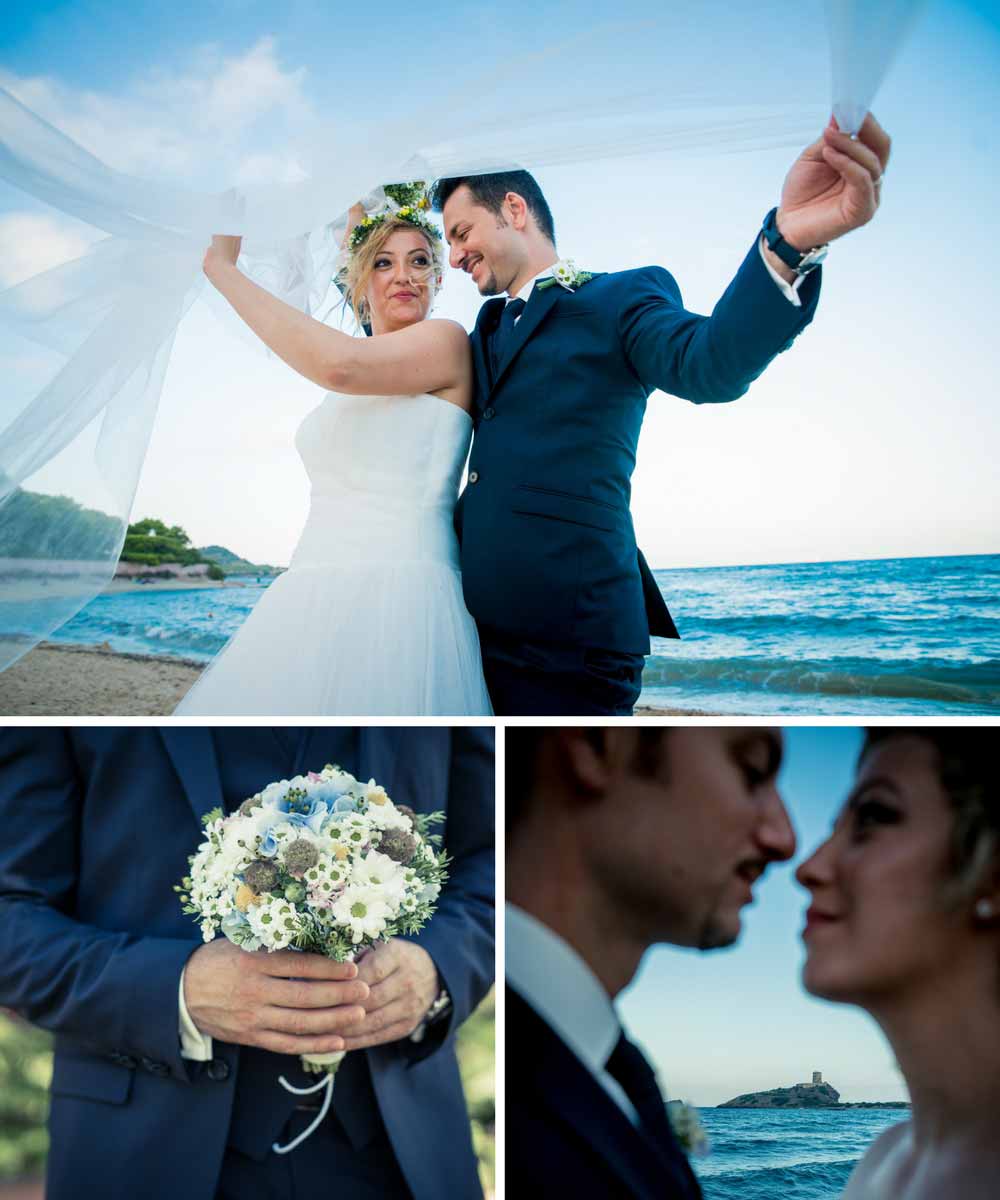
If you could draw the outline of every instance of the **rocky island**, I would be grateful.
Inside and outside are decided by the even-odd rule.
[[[740,1095],[718,1106],[720,1108],[824,1108],[846,1109],[863,1108],[909,1108],[908,1102],[860,1102],[852,1103],[840,1102],[840,1093],[829,1084],[823,1081],[821,1072],[815,1071],[811,1083],[801,1083],[786,1087]]]

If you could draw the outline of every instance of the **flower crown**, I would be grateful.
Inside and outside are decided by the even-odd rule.
[[[372,232],[390,218],[403,221],[414,226],[436,241],[441,241],[441,233],[424,213],[431,207],[423,181],[406,184],[390,184],[384,186],[385,200],[383,207],[366,217],[352,230],[349,240],[349,249],[354,252],[362,245]]]

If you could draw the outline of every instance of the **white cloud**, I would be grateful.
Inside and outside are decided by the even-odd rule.
[[[0,288],[10,287],[34,275],[82,255],[99,234],[75,222],[43,214],[24,212],[14,212],[0,216]]]
[[[137,80],[125,93],[115,95],[75,88],[49,76],[20,77],[0,69],[0,84],[27,106],[103,161],[121,171],[142,176],[196,182],[207,174],[225,184],[247,170],[251,179],[260,179],[262,157],[271,156],[282,180],[301,177],[294,155],[286,149],[293,135],[304,140],[317,119],[305,95],[306,68],[285,68],[279,59],[275,39],[264,36],[242,54],[226,55],[216,46],[201,46],[180,70],[157,69]]]

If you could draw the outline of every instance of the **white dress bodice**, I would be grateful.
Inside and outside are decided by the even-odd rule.
[[[290,564],[291,568],[385,562],[439,562],[458,568],[458,547],[452,526],[452,516],[471,439],[472,419],[463,409],[437,396],[350,396],[329,392],[321,405],[306,417],[296,434],[296,445],[312,484],[310,515]]]

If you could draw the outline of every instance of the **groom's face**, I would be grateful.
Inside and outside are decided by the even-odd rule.
[[[732,944],[740,934],[742,909],[753,901],[753,887],[770,863],[790,858],[795,848],[795,836],[775,783],[782,750],[780,731],[760,728],[684,728],[664,731],[659,753],[637,757],[633,766],[619,777],[599,805],[605,827],[596,831],[592,868],[605,892],[620,909],[637,939],[647,944],[662,941],[706,949]]]
[[[516,277],[519,264],[520,235],[505,218],[503,213],[494,213],[477,202],[468,187],[464,185],[455,190],[444,205],[442,215],[445,232],[450,248],[449,265],[469,275],[483,297],[504,293]]]

